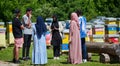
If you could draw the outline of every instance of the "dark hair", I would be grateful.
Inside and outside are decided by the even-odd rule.
[[[56,18],[54,19],[56,20],[53,19],[53,22],[57,22],[58,20],[58,16],[55,14],[53,14],[52,18]]]
[[[33,10],[31,8],[27,8],[26,11],[26,12],[31,11]]]
[[[77,10],[76,12],[78,16],[82,15],[82,11],[81,10]]]
[[[19,9],[15,9],[14,12],[16,14],[20,13],[20,10]]]

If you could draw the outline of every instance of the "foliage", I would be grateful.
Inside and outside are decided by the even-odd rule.
[[[76,11],[77,9],[81,9],[83,13],[83,15],[87,17],[87,20],[92,20],[90,19],[97,17],[95,16],[100,16],[115,17],[120,17],[120,5],[119,7],[120,3],[119,0],[0,0],[0,20],[5,21],[3,22],[11,21],[13,16],[12,17],[13,13],[12,14],[13,10],[17,8],[21,10],[21,15],[25,14],[25,12],[26,8],[31,7],[33,10],[33,14],[32,21],[36,21],[35,17],[36,18],[38,16],[42,16],[44,18],[50,17],[54,14],[57,14],[59,18],[59,20],[65,20],[69,19],[70,13]]]

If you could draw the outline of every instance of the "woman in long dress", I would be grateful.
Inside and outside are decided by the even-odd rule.
[[[60,46],[62,43],[62,39],[60,35],[59,28],[58,20],[56,15],[53,15],[52,19],[53,17],[53,21],[51,26],[52,34],[52,38],[51,43],[53,46],[53,51],[54,59],[59,59],[60,55]]]
[[[40,17],[37,17],[37,22],[34,26],[33,24],[33,45],[32,58],[32,63],[36,65],[37,64],[46,64],[47,62],[47,57],[46,44],[45,36],[46,30],[47,32],[46,26],[42,17],[38,16]]]
[[[78,64],[82,63],[82,57],[81,46],[80,35],[79,22],[78,17],[76,13],[72,13],[71,15],[70,28],[69,42],[69,55],[68,62],[72,63],[73,64]]]

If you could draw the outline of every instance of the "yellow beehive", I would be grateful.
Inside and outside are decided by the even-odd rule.
[[[13,44],[14,42],[14,37],[12,31],[13,33],[12,28],[12,22],[8,22],[9,32],[8,31],[9,35],[9,44]]]
[[[116,22],[115,21],[111,21],[106,24],[116,24]]]
[[[94,32],[93,33],[97,35],[104,35],[105,33],[105,29],[104,25],[95,25],[94,28]]]
[[[4,28],[4,22],[0,22],[0,28]]]
[[[102,39],[93,39],[93,42],[104,42],[104,40]]]
[[[116,24],[117,19],[112,17],[104,19],[106,20],[105,23],[108,24]]]
[[[85,39],[87,42],[90,42],[90,37],[86,36]]]
[[[65,44],[69,42],[68,39],[69,41],[69,34],[65,33],[64,36],[63,41],[62,39],[63,44]]]
[[[0,25],[0,28],[4,28],[4,26]]]
[[[6,47],[6,41],[5,36],[6,28],[0,28],[0,47]]]
[[[106,33],[103,31],[98,31],[94,33],[97,35],[104,35]]]
[[[12,33],[12,24],[9,24],[9,33]]]
[[[117,31],[108,31],[108,34],[117,34]]]
[[[69,30],[64,30],[63,33],[64,33],[62,41],[63,44],[68,44],[69,40]]]
[[[14,42],[14,38],[13,33],[9,33],[9,40],[10,44],[13,44]]]
[[[93,35],[93,42],[104,42],[104,35]]]

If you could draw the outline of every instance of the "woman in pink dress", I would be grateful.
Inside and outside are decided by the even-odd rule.
[[[79,22],[78,17],[76,13],[72,13],[71,15],[70,28],[69,41],[69,57],[68,62],[72,63],[73,64],[78,64],[82,63],[82,57],[81,46],[80,35]]]

